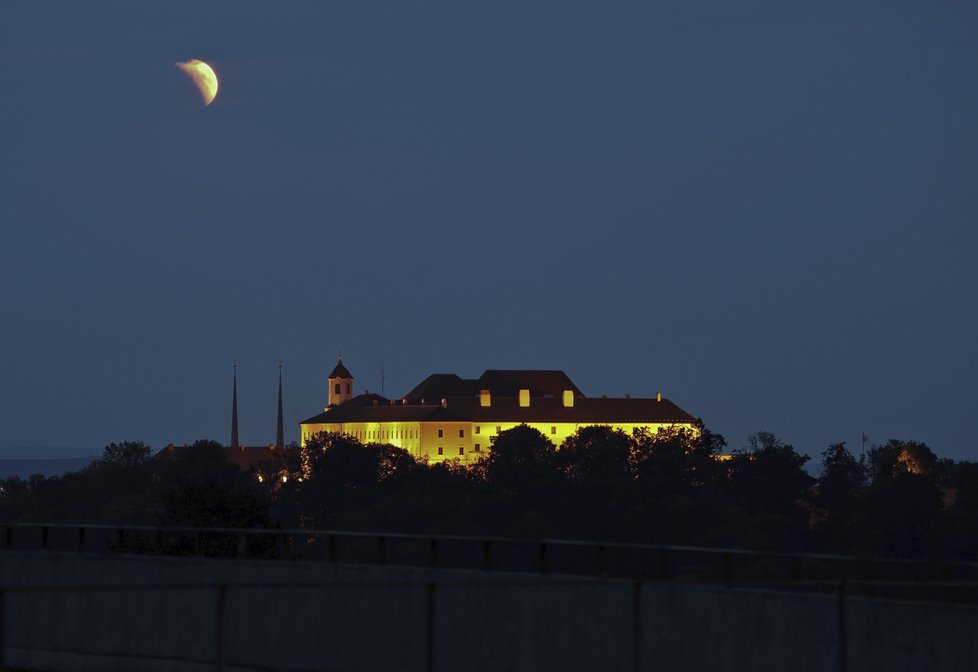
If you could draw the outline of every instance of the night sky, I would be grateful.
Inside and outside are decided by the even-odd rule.
[[[287,441],[326,404],[326,377],[341,350],[360,390],[380,391],[383,365],[388,396],[402,395],[432,371],[476,377],[486,368],[563,368],[587,395],[666,395],[740,448],[750,433],[768,429],[812,456],[836,441],[919,439],[947,458],[976,459],[974,411],[978,404],[978,232],[978,5],[971,0],[621,2],[424,0],[159,2],[4,0],[0,10],[0,447],[100,447],[111,441],[142,439],[157,448],[205,437],[228,441],[232,364],[237,359],[242,443],[274,442],[277,364],[284,362]],[[221,89],[209,108],[174,63],[193,58],[212,64]]]

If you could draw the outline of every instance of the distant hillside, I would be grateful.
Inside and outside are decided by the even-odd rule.
[[[93,455],[85,457],[34,459],[0,459],[0,478],[8,478],[14,476],[18,476],[25,479],[34,474],[41,474],[45,476],[59,476],[66,473],[82,469],[96,459]]]

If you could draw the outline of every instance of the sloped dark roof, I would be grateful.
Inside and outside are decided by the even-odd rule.
[[[259,462],[272,460],[283,452],[272,445],[264,445],[262,446],[240,446],[236,448],[227,446],[223,447],[227,461],[238,466],[243,471],[247,471]],[[177,453],[194,450],[192,445],[175,446],[171,444],[161,449],[154,455],[154,459],[173,459]]]
[[[371,393],[365,393],[354,397],[341,404],[330,406],[329,409],[310,418],[299,424],[307,424],[314,423],[335,422],[332,420],[324,420],[328,413],[332,413],[338,409],[345,408],[348,412],[353,409],[358,408],[378,406],[390,406],[390,400],[380,395]]]
[[[327,378],[332,378],[353,379],[353,377],[348,370],[342,363],[342,358],[339,359],[337,364]]]
[[[432,374],[403,397],[410,404],[439,404],[442,399],[452,397],[475,396],[483,389],[488,389],[493,396],[517,397],[520,389],[529,389],[532,397],[552,397],[561,398],[564,390],[572,390],[576,397],[584,397],[582,393],[563,371],[549,370],[487,370],[477,379],[464,379],[454,374]]]
[[[461,420],[470,420],[474,422],[562,422],[601,424],[606,423],[691,423],[696,419],[667,399],[611,398],[577,398],[573,407],[564,407],[561,398],[535,397],[531,396],[530,406],[521,408],[517,397],[494,397],[489,407],[482,407],[476,398],[454,398],[448,400],[446,411]]]
[[[584,397],[582,393],[563,371],[555,370],[486,370],[477,381],[480,389],[489,389],[493,396],[517,397],[519,389],[529,389],[531,397],[552,397],[561,398],[564,390],[572,390],[576,397]]]
[[[561,399],[549,397],[531,397],[530,407],[521,407],[516,397],[494,397],[489,407],[482,407],[477,396],[448,397],[445,407],[439,405],[397,404],[358,406],[343,404],[301,423],[310,424],[365,422],[407,422],[418,421],[499,422],[607,424],[620,423],[694,423],[695,418],[667,399],[613,398],[577,398],[573,407],[564,407]]]
[[[277,449],[272,445],[268,446],[242,446],[238,448],[225,447],[225,453],[228,461],[237,465],[242,471],[246,471],[258,463],[264,461],[270,461],[283,452]]]
[[[478,381],[470,379],[463,379],[455,374],[431,374],[403,397],[410,404],[440,404],[442,398],[458,396],[474,395],[478,393]]]
[[[436,419],[444,416],[446,410],[439,405],[395,404],[384,404],[357,406],[352,406],[347,403],[332,408],[301,423],[301,425],[364,422],[416,422]]]

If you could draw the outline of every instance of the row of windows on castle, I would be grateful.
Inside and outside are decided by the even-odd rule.
[[[387,439],[414,439],[416,432],[413,430],[359,430],[347,433],[358,439],[374,440]],[[481,435],[481,426],[475,425],[473,434],[477,435]],[[440,427],[437,431],[438,438],[444,438],[444,429]],[[465,438],[465,429],[458,429],[458,438]],[[553,436],[557,434],[557,426],[551,426],[550,432]],[[495,430],[495,434],[501,433],[501,426],[496,426]]]

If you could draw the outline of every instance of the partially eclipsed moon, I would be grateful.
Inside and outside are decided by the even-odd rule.
[[[213,69],[205,62],[195,59],[176,63],[175,66],[179,68],[191,78],[198,88],[206,106],[211,104],[217,95],[218,87],[218,79]]]

